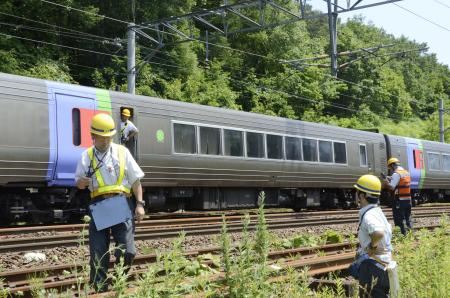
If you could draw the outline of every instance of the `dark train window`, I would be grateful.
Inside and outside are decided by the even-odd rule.
[[[347,163],[346,156],[346,144],[344,143],[335,142],[333,143],[334,147],[334,162],[336,163],[345,164]]]
[[[246,132],[246,137],[247,137],[246,141],[247,147],[247,157],[256,158],[264,158],[264,143],[263,134],[260,133]]]
[[[230,130],[224,129],[224,155],[229,156],[243,156],[243,133],[242,131]]]
[[[439,170],[441,169],[440,162],[440,155],[436,153],[428,153],[429,164],[429,168],[432,170]]]
[[[368,163],[367,162],[367,156],[366,145],[364,145],[360,144],[359,147],[360,165],[360,166],[365,167],[366,167]]]
[[[197,152],[196,147],[196,143],[195,126],[191,125],[182,124],[174,123],[174,149],[176,153],[185,153],[194,154]]]
[[[317,161],[317,140],[309,139],[304,138],[303,140],[302,138],[303,157],[304,161]]]
[[[277,135],[266,135],[267,149],[267,157],[270,159],[283,159],[283,150],[282,137]]]
[[[302,160],[302,156],[301,139],[299,138],[289,137],[285,137],[285,141],[286,159],[291,160],[297,160],[301,161]]]
[[[445,154],[442,155],[443,159],[443,170],[446,171],[450,171],[450,155],[443,155]]]
[[[330,141],[324,141],[320,140],[319,143],[319,161],[322,162],[326,162],[330,163],[333,162],[332,142]]]
[[[220,155],[221,150],[220,149],[221,145],[220,138],[220,129],[218,128],[204,127],[200,127],[200,153],[202,154],[213,155]]]
[[[81,126],[80,115],[80,111],[78,108],[74,108],[73,110],[72,108],[72,123],[73,141],[73,145],[78,146],[81,144]]]

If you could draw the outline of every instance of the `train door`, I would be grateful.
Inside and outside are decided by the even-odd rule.
[[[411,177],[411,189],[416,189],[420,188],[420,183],[422,174],[424,171],[424,167],[423,150],[421,145],[418,140],[410,139],[406,139],[407,145],[407,161],[405,161],[405,165],[406,164]]]
[[[92,145],[92,141],[89,128],[91,120],[95,112],[95,100],[84,95],[72,95],[56,93],[56,120],[57,142],[57,148],[56,165],[53,178],[53,184],[60,185],[73,185],[74,181],[76,166],[81,154],[84,150]]]

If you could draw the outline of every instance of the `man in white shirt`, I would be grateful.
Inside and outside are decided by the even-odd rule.
[[[358,237],[360,245],[357,254],[361,261],[358,270],[358,276],[360,287],[360,297],[389,297],[391,283],[399,281],[390,281],[390,277],[388,274],[387,267],[396,267],[396,263],[392,259],[391,253],[392,249],[391,241],[392,233],[391,225],[390,225],[378,204],[381,191],[381,182],[375,175],[362,175],[354,186],[356,189],[356,199],[361,208],[359,212],[359,218]],[[396,296],[391,293],[391,297]]]
[[[134,139],[138,132],[138,130],[136,126],[128,119],[132,116],[130,110],[125,108],[126,109],[123,109],[121,113],[120,134],[120,144],[121,144],[127,147],[130,151],[130,152],[134,153]]]
[[[128,149],[123,146],[112,143],[112,138],[116,132],[115,124],[111,116],[102,113],[94,116],[91,123],[91,134],[94,145],[83,152],[81,158],[78,163],[75,175],[76,184],[79,189],[84,189],[88,187],[91,193],[91,200],[89,204],[89,213],[92,218],[89,227],[90,269],[90,282],[98,292],[108,291],[107,276],[110,255],[109,250],[111,233],[116,243],[114,254],[118,263],[121,258],[128,269],[132,264],[136,251],[134,240],[134,218],[140,221],[145,216],[142,188],[140,181],[144,174],[133,158]],[[134,217],[132,211],[133,207],[130,201],[131,189],[136,199],[136,207]]]

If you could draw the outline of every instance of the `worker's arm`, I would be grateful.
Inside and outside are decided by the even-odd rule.
[[[373,256],[377,251],[379,241],[384,237],[384,232],[382,231],[374,231],[371,235],[370,233],[371,242],[368,251],[369,256]]]
[[[137,202],[135,212],[135,216],[138,222],[139,222],[144,218],[145,212],[144,207],[140,204],[138,203],[143,201],[143,193],[141,184],[139,179],[133,183],[132,188],[134,194]]]

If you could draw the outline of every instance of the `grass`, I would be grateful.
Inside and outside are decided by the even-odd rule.
[[[324,298],[345,297],[343,280],[333,275],[329,277],[336,281],[336,288],[321,288],[315,291],[309,288],[309,279],[306,269],[300,271],[289,268],[283,272],[276,264],[269,264],[268,259],[269,248],[283,247],[284,239],[277,239],[268,232],[264,214],[264,195],[261,193],[258,215],[258,227],[252,238],[248,230],[250,219],[248,213],[244,218],[244,226],[240,243],[236,247],[232,245],[225,218],[223,217],[222,232],[218,239],[221,250],[221,255],[204,255],[192,260],[185,257],[182,245],[185,239],[184,233],[173,241],[171,250],[163,252],[156,251],[157,262],[149,265],[147,271],[134,281],[135,290],[131,293],[128,289],[129,274],[123,264],[115,267],[114,273],[110,275],[112,282],[111,288],[115,291],[115,297],[197,297],[231,298],[244,297],[311,297]],[[441,227],[433,231],[421,230],[404,237],[399,233],[394,234],[394,257],[399,265],[398,271],[401,287],[399,297],[437,298],[444,297],[450,292],[450,284],[448,280],[450,273],[450,251],[447,246],[450,242],[448,218],[444,216],[441,221]],[[307,235],[297,235],[287,241],[291,248],[300,244],[313,245],[324,243],[335,243],[344,241],[344,236],[331,230],[317,236]],[[88,280],[89,268],[87,267],[76,273],[79,279],[79,284],[69,292],[60,295],[60,297],[70,297],[70,293],[83,297],[87,297],[89,287],[81,287]],[[39,281],[35,281],[33,292],[36,297],[44,297],[55,296],[40,287]],[[269,279],[282,273],[285,277],[282,281],[269,283]],[[0,287],[0,298],[9,297],[9,293]],[[84,245],[83,237],[79,246]],[[346,240],[353,242],[355,238]],[[324,255],[319,250],[318,255]]]

